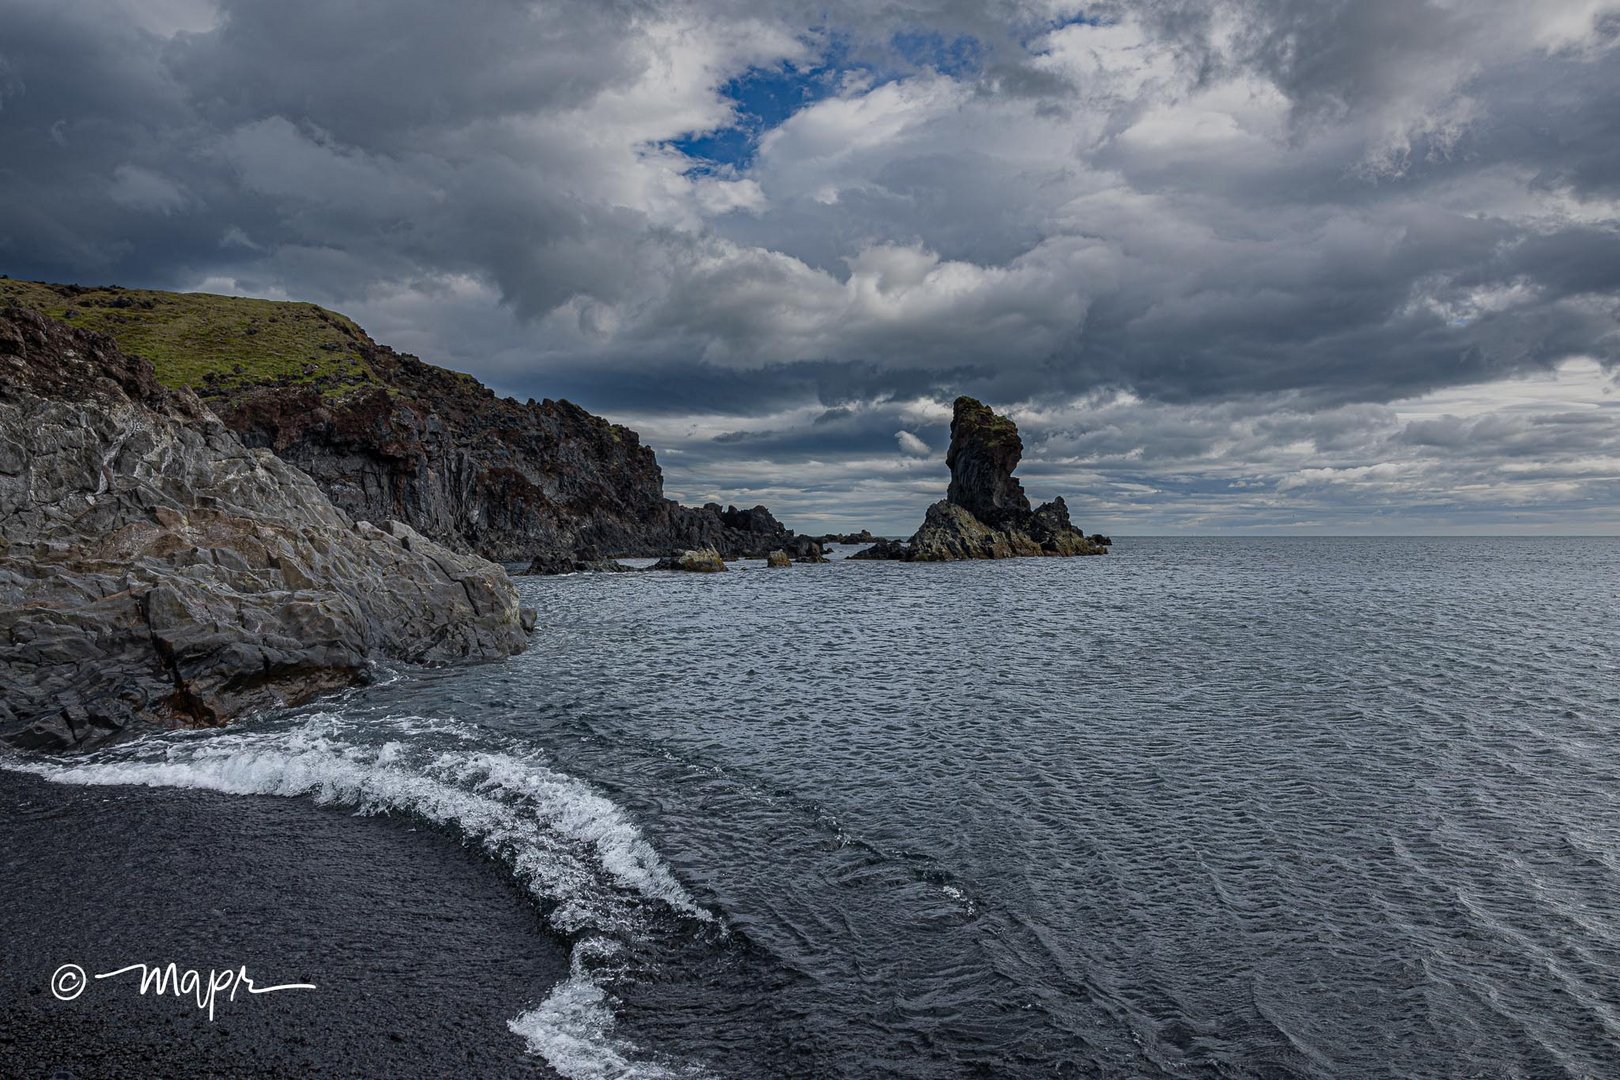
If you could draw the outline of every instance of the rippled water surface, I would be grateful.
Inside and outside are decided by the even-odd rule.
[[[697,576],[656,573],[519,580],[542,625],[531,651],[509,663],[401,680],[233,732],[150,741],[45,770],[54,779],[303,795],[430,819],[462,833],[512,868],[574,948],[575,976],[491,1038],[513,1039],[573,1076],[1610,1076],[1620,1074],[1620,618],[1620,543],[1609,539],[1123,540],[1108,558],[934,565],[847,563]]]

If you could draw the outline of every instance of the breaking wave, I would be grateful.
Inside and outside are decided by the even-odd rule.
[[[331,711],[300,717],[292,726],[222,732],[182,732],[153,736],[71,759],[0,758],[0,766],[55,782],[87,786],[124,785],[197,789],[236,795],[304,797],[364,814],[403,813],[455,832],[505,866],[537,902],[550,926],[572,942],[571,972],[539,1006],[511,1020],[508,1027],[561,1074],[579,1080],[686,1077],[702,1075],[695,1067],[658,1064],[615,1032],[609,984],[624,968],[617,962],[627,947],[656,934],[659,920],[674,917],[717,927],[716,917],[687,893],[623,809],[581,780],[555,771],[538,750],[503,743],[459,722],[416,717],[389,717],[356,722]]]

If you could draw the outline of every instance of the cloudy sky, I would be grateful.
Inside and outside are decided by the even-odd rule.
[[[1620,0],[1157,0],[1079,5],[1056,0],[547,0],[0,0],[0,270],[11,276],[309,299],[349,312],[382,341],[467,371],[516,397],[566,397],[638,429],[659,452],[671,496],[771,505],[790,525],[908,531],[942,490],[950,399],[969,392],[1011,411],[1026,436],[1025,485],[1038,500],[1064,493],[1080,525],[1111,532],[1616,532],[1620,518]]]

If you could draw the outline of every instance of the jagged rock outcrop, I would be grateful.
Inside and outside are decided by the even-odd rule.
[[[677,551],[648,567],[647,570],[666,570],[701,573],[725,572],[727,568],[721,554],[712,548]]]
[[[866,529],[859,530],[861,531],[842,534],[830,533],[817,538],[820,543],[825,544],[834,543],[854,545],[859,544],[869,544],[877,542],[882,538],[876,536]]]
[[[250,450],[193,396],[163,389],[148,362],[120,353],[112,340],[11,307],[0,312],[0,687],[0,737],[19,745],[57,748],[86,745],[134,725],[210,725],[255,708],[295,702],[358,681],[377,659],[427,663],[504,657],[523,648],[532,621],[500,566],[449,550],[402,524],[355,522],[335,507],[308,476],[266,450]]]
[[[574,573],[606,573],[627,572],[633,569],[601,554],[593,549],[586,549],[570,554],[547,554],[536,557],[523,573],[527,575],[551,576]]]
[[[1008,558],[1024,556],[1073,556],[1107,554],[1108,539],[1099,535],[1088,538],[1071,523],[1066,505],[1061,497],[1032,510],[1019,481],[1012,475],[1022,456],[1022,442],[1012,421],[965,395],[955,401],[947,463],[952,473],[946,499],[929,506],[922,527],[907,541],[882,541],[850,557],[854,559],[917,561]]]
[[[745,510],[709,503],[699,508],[677,507],[669,526],[674,538],[673,547],[714,549],[727,559],[767,557],[770,551],[781,549],[799,561],[822,561],[823,549],[820,543],[811,537],[795,534],[782,525],[766,507],[758,506]]]

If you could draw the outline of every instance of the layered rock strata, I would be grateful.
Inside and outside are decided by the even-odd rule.
[[[247,710],[294,702],[359,681],[378,660],[424,663],[498,658],[522,650],[533,615],[523,611],[502,568],[476,556],[455,553],[402,523],[355,521],[334,506],[311,478],[267,450],[248,448],[192,395],[163,389],[148,362],[121,353],[110,338],[81,331],[20,308],[0,310],[0,687],[0,737],[27,747],[83,746],[133,726],[214,725]]]

